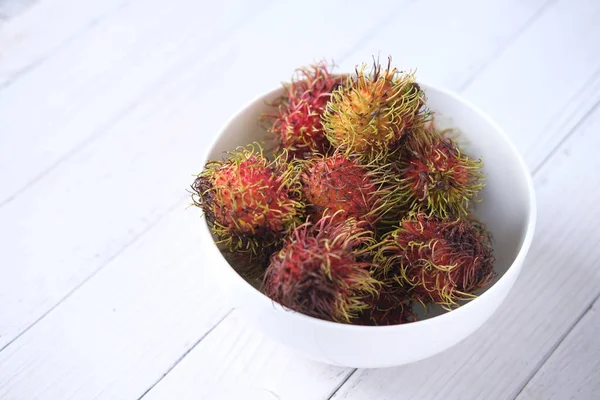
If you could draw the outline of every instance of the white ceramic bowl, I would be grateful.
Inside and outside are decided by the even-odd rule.
[[[461,130],[461,146],[466,153],[475,157],[483,157],[487,183],[482,195],[483,201],[476,206],[476,213],[492,232],[497,276],[492,285],[474,300],[450,312],[408,324],[382,327],[348,325],[316,319],[284,308],[261,293],[240,277],[221,255],[215,244],[205,221],[202,228],[202,244],[209,263],[222,290],[228,292],[233,305],[243,313],[251,323],[270,337],[290,347],[305,357],[330,364],[351,367],[385,367],[406,364],[434,355],[456,344],[477,330],[495,311],[506,297],[518,276],[533,236],[536,217],[535,197],[530,175],[525,164],[505,133],[485,114],[456,94],[421,83],[427,95],[427,106],[437,114],[449,118],[452,126]],[[282,89],[276,89],[252,102],[231,119],[220,133],[207,153],[207,159],[222,159],[225,152],[255,141],[262,141],[266,134],[256,121],[262,112],[268,110],[267,102],[281,95]]]

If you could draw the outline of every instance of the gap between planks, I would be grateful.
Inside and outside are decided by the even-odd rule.
[[[331,393],[327,398],[327,400],[331,400],[346,383],[358,370],[357,368],[353,368],[348,374],[334,389]]]
[[[66,35],[55,44],[45,45],[41,53],[33,56],[14,71],[8,73],[8,76],[4,78],[0,77],[0,93],[14,83],[20,78],[25,76],[36,69],[41,66],[47,61],[59,53],[77,38],[106,18],[122,10],[128,3],[124,0],[111,7],[109,3],[108,9],[102,10],[98,15],[92,15],[85,25],[74,32]],[[36,0],[36,4],[31,4],[23,14],[17,17],[25,19],[29,17],[34,18],[27,14],[38,13],[43,14],[44,8],[47,4],[42,0]],[[23,34],[17,30],[17,33],[10,33],[10,35],[18,37]],[[71,9],[67,12],[74,13]],[[68,4],[65,8],[69,8]]]
[[[559,400],[576,397],[582,399],[600,399],[600,362],[597,356],[600,352],[600,342],[596,341],[597,333],[600,329],[600,297],[578,324],[572,332],[518,396],[518,400],[548,399]]]
[[[168,368],[157,381],[156,381],[137,399],[140,400],[143,398],[158,384],[184,359],[187,355],[199,345],[201,341],[205,338],[225,320],[235,309],[230,309],[210,328],[196,341],[193,344],[190,348],[189,348],[170,366]]]
[[[166,372],[143,393],[137,400],[141,400],[158,384],[192,351],[226,319],[232,313],[233,309],[231,309],[206,332],[188,349],[170,366]],[[366,34],[365,37],[358,42],[357,46],[360,46],[361,43],[365,43],[388,25],[394,20],[394,13],[390,13],[388,17]],[[357,370],[356,368],[349,372],[328,397],[330,400],[335,394]],[[355,50],[353,51],[349,51],[343,54],[339,59],[342,62],[353,54]],[[140,236],[146,233],[148,231],[144,231]],[[414,2],[417,0],[413,0],[410,2]]]
[[[82,287],[108,264],[129,247],[136,242],[147,233],[161,220],[176,209],[181,202],[181,198],[173,202],[172,205],[148,226],[144,228],[141,232],[128,241],[113,255],[106,260],[81,282],[67,293],[55,304],[45,312],[32,323],[3,346],[0,351],[4,350],[49,314]],[[28,190],[38,181],[42,179],[55,168],[64,162],[77,154],[92,144],[115,125],[143,102],[145,96],[141,95],[138,100],[121,111],[117,117],[100,128],[73,149],[66,154],[50,168],[37,177],[4,202],[0,204],[0,208],[12,201],[19,195]],[[165,74],[160,80],[147,89],[144,93],[149,93],[164,85],[171,78],[171,74]],[[371,36],[375,34],[392,22],[388,17],[383,23],[375,25],[366,35]],[[240,17],[240,22],[233,25],[237,27],[241,27],[253,21],[247,18]],[[187,66],[183,63],[178,65],[175,72],[179,72]],[[229,35],[233,35],[233,31],[231,31],[222,37]],[[344,57],[339,59],[343,61]]]
[[[544,356],[531,371],[528,376],[518,389],[517,394],[511,397],[517,397],[545,363],[579,322],[590,310],[595,303],[600,297],[600,292],[595,298],[591,300],[584,310],[580,314],[574,322],[572,323],[561,337]],[[545,158],[532,174],[533,176],[537,176],[539,170],[550,161],[555,155],[565,144],[568,138],[572,136],[579,126],[587,120],[587,119],[600,104],[600,100],[574,127],[559,144],[550,150],[549,156]],[[331,393],[326,397],[329,400],[333,399],[340,390],[342,390],[350,379],[359,369],[353,368],[347,374],[333,389]],[[216,328],[216,325],[220,324],[231,314],[231,310],[227,315],[220,320],[209,332],[203,335],[201,339],[196,342],[192,348],[188,349],[185,353],[187,355],[204,339]],[[150,389],[148,389],[140,399],[150,392],[152,388],[156,386],[159,382],[155,382]],[[173,365],[166,374],[161,377],[160,381],[177,366]],[[186,357],[183,356],[178,359],[176,364],[178,364]]]
[[[511,389],[512,393],[503,393],[508,397],[513,398],[516,394],[524,389],[531,380],[546,363],[560,346],[560,345],[571,332],[577,327],[578,323],[582,320],[599,297],[598,291],[594,286],[593,281],[587,288],[586,292],[590,292],[588,296],[585,296],[583,304],[580,307],[573,304],[569,308],[573,313],[573,318],[569,318],[559,325],[555,324],[558,335],[552,338],[552,341],[547,341],[547,345],[543,346],[539,346],[539,351],[535,358],[537,361],[526,368],[526,373],[522,374],[524,375],[525,383],[520,378]],[[578,137],[572,137],[575,135],[571,135],[571,140],[561,143],[560,147],[565,150],[560,152],[560,148],[553,152],[553,156],[546,160],[546,164],[549,160],[553,163],[555,159],[558,163],[558,167],[553,168],[561,168],[561,163],[568,163],[563,167],[569,170],[579,167],[576,160],[579,158],[589,158],[589,150],[582,155],[582,147],[585,148],[585,144],[588,143],[584,138],[592,138],[594,137],[593,133],[600,121],[598,108],[594,114],[595,115],[589,115],[582,121],[578,124],[577,133]],[[579,272],[586,272],[592,275],[591,279],[594,279],[594,264],[597,263],[597,257],[589,260],[583,258],[576,263],[587,265],[587,268]],[[484,377],[475,373],[470,373],[466,380],[465,376],[466,374],[462,374],[462,378],[455,384],[460,386],[461,384],[465,385],[472,382],[468,380],[468,378],[473,379],[482,378]],[[381,379],[385,379],[386,375],[388,378],[390,374],[383,374],[378,381],[376,378],[365,375],[364,380],[367,381],[367,388],[369,384],[375,385],[382,382]],[[427,392],[430,396],[435,394],[437,390],[445,390],[452,381],[452,378],[448,379],[446,384],[442,384],[438,386],[434,386],[434,390]],[[485,341],[484,336],[477,336],[472,343],[475,343],[480,350],[482,350],[482,345]],[[536,173],[537,178],[536,186],[544,187],[544,173]],[[594,170],[593,166],[598,163],[590,161],[585,164],[582,168],[587,171],[592,171]],[[514,294],[507,306],[515,306],[514,301],[522,293],[522,290]],[[484,357],[483,362],[479,364],[479,366],[486,365],[485,362],[491,363],[494,361],[489,357],[481,356]],[[395,388],[384,392],[389,396],[398,391],[400,387],[396,386]],[[593,190],[598,188],[598,180],[594,178],[591,189]],[[480,383],[475,386],[481,390],[485,390],[484,383]],[[349,386],[345,392],[346,396],[348,396],[354,386]],[[531,280],[531,274],[529,273],[522,277],[528,280]],[[529,334],[531,335],[530,340],[535,340],[535,331]],[[494,325],[492,324],[490,329],[485,330],[488,334],[494,329]],[[535,269],[542,269],[544,265],[542,261],[538,261],[542,263],[537,265],[540,267]],[[506,306],[502,313],[502,317],[506,318]],[[552,192],[548,192],[549,188],[547,188],[541,191],[547,194]],[[548,210],[547,203],[545,200],[543,209]],[[468,365],[469,361],[465,360],[460,365]],[[471,396],[481,392],[472,391],[474,392],[469,392]],[[540,250],[539,245],[535,252],[539,255]],[[559,260],[557,265],[561,265],[565,260]],[[556,186],[557,184],[552,185],[557,189],[555,190],[560,190],[560,186]],[[564,174],[561,174],[562,180],[558,182],[564,182]],[[360,380],[360,376],[359,379],[352,382],[356,385]],[[576,153],[572,148],[577,148],[580,153]],[[543,224],[548,226],[548,220],[547,218],[543,221],[547,223]],[[543,171],[550,173],[547,166]],[[565,297],[566,293],[561,292],[560,295]],[[566,277],[562,276],[559,282],[561,282]],[[495,368],[492,372],[496,372],[500,368]],[[511,368],[506,363],[504,368]],[[461,392],[454,391],[454,396]],[[461,348],[465,350],[464,344],[458,351],[459,353]],[[477,355],[474,351],[470,356]],[[417,392],[412,393],[418,398]],[[564,285],[568,285],[570,282],[564,282]],[[425,364],[431,366],[432,362]],[[575,218],[581,218],[581,214]],[[572,226],[567,229],[573,230]],[[548,312],[549,310],[544,309],[544,312]],[[501,321],[496,318],[495,322]],[[567,161],[570,157],[572,161]],[[582,253],[586,253],[585,248]],[[579,176],[579,180],[581,181],[581,176]],[[546,239],[546,245],[549,243]],[[441,373],[441,371],[437,371],[437,373]],[[483,378],[482,382],[486,381]],[[589,227],[588,227],[588,229],[594,229]],[[580,251],[578,249],[573,251]],[[525,272],[532,272],[530,270]],[[567,264],[565,267],[569,267]],[[451,353],[456,354],[457,352]],[[541,330],[541,325],[539,325]]]
[[[102,123],[100,127],[93,130],[91,134],[86,137],[51,163],[43,170],[31,178],[22,186],[18,188],[10,195],[3,200],[0,199],[0,209],[33,188],[35,184],[47,176],[58,167],[98,140],[101,136],[115,126],[133,110],[135,110],[146,98],[149,94],[165,86],[173,77],[179,74],[188,67],[188,60],[186,59],[159,73],[154,81],[143,90],[113,116]],[[241,28],[248,24],[254,21],[246,15],[242,15],[230,25],[228,29],[222,33],[216,33],[206,41],[216,40],[217,37],[223,41],[231,37]],[[125,2],[103,16],[111,15],[124,8],[129,3]],[[98,20],[89,24],[81,33],[88,30],[103,18],[98,18]],[[257,7],[259,11],[269,3],[263,0]],[[78,37],[78,35],[73,35],[70,39],[61,46],[67,46],[69,42]],[[47,57],[44,60],[51,58]]]
[[[485,62],[473,73],[473,75],[460,85],[459,92],[465,91],[477,78],[493,61],[493,60],[498,58],[522,35],[533,26],[534,22],[539,19],[550,6],[559,0],[550,0],[545,3],[531,16],[527,19],[526,23],[511,36],[507,41],[505,45],[501,48]]]
[[[140,240],[158,224],[162,220],[172,212],[179,208],[182,202],[187,197],[181,197],[178,202],[172,205],[168,210],[146,226],[138,235],[133,237],[125,243],[123,247],[118,250],[88,276],[73,288],[56,303],[41,315],[37,319],[0,348],[0,353],[21,337],[63,303],[68,299],[102,270],[106,266],[110,264],[114,260],[131,246]]]
[[[540,161],[538,165],[536,165],[533,174],[536,175],[541,168],[548,163],[557,152],[573,134],[578,128],[597,108],[600,103],[596,101],[573,126],[564,137],[552,146],[550,151],[547,156]],[[329,398],[333,397],[337,392],[357,370],[354,370],[348,374],[340,385],[334,391]],[[570,327],[560,340],[561,342],[588,310],[586,309]],[[541,364],[545,361],[556,348],[557,343],[544,358]],[[540,366],[537,366],[534,371],[538,370]],[[467,83],[464,87],[468,87]],[[584,90],[583,88],[580,92]],[[501,54],[502,52],[497,53]],[[526,385],[526,381],[524,385]]]
[[[541,16],[548,6],[558,0],[549,0],[540,7],[535,14],[530,17],[522,28],[515,33],[500,50],[496,52],[485,61],[481,67],[477,69],[473,76],[465,81],[460,87],[459,92],[461,92],[470,85],[485,68],[502,54],[505,49],[513,42],[536,20]],[[185,357],[188,354],[196,348],[200,343],[204,339],[220,324],[232,313],[230,311],[222,318],[190,348],[186,350],[185,354],[176,361],[163,376],[148,389],[144,393],[138,400],[140,400],[144,397],[178,365]],[[357,44],[354,49],[345,53],[338,59],[342,63],[356,52],[358,48],[365,44],[380,31],[393,21],[394,17],[388,17],[377,28],[370,32],[361,40]],[[326,399],[331,400],[336,394],[359,369],[353,368],[334,389]],[[552,154],[560,147],[566,138],[557,144],[550,152]],[[539,169],[551,157],[547,157],[536,169]],[[572,134],[575,128],[573,128],[568,135]],[[585,116],[589,115],[593,110],[590,110]],[[416,2],[413,0],[408,4]]]
[[[597,110],[600,105],[600,96],[595,104],[590,108],[584,114],[579,121],[577,121],[574,125],[551,150],[545,158],[533,169],[532,174],[534,177],[542,168],[556,153],[567,141],[587,119]],[[600,69],[599,69],[595,76],[600,75]]]
[[[589,304],[577,318],[574,322],[570,328],[544,356],[540,361],[534,371],[529,375],[513,397],[516,399],[522,394],[525,389],[540,370],[565,341],[569,335],[592,309],[597,301],[600,299],[600,291],[595,298],[589,302]]]

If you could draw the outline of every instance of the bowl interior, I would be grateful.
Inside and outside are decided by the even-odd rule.
[[[495,267],[496,277],[494,283],[503,276],[510,267],[521,249],[532,218],[532,200],[527,169],[515,149],[506,136],[488,117],[463,100],[448,92],[419,83],[427,94],[427,107],[436,114],[436,124],[457,129],[460,133],[458,140],[461,150],[469,156],[483,159],[487,183],[480,197],[482,201],[473,204],[474,213],[487,227],[491,233],[496,261]],[[281,89],[277,89],[249,104],[227,124],[209,151],[208,159],[219,160],[226,157],[226,152],[253,142],[264,142],[267,137],[265,129],[258,120],[261,114],[273,110],[268,104],[283,93]],[[431,318],[442,311],[434,309],[429,310],[426,318]],[[269,148],[269,141],[264,147]]]

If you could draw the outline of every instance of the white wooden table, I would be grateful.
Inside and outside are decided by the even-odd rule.
[[[600,399],[600,105],[600,0],[388,0],[374,4],[363,1],[304,1],[300,2],[223,0],[208,2],[193,0],[21,0],[23,7],[1,0],[0,9],[0,399],[414,399]],[[534,174],[539,206],[539,227],[522,276],[502,307],[479,332],[443,354],[408,366],[374,371],[338,368],[307,361],[249,327],[241,315],[229,308],[204,268],[197,241],[198,213],[186,208],[191,174],[200,170],[201,153],[227,117],[249,99],[289,78],[294,68],[324,57],[333,59],[345,70],[377,54],[393,56],[395,64],[404,68],[418,67],[418,77],[460,92],[495,117],[513,139]]]

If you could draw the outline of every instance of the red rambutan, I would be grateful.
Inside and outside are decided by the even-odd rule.
[[[433,302],[441,305],[448,310],[457,306],[459,301],[467,300],[475,297],[474,292],[486,286],[494,277],[492,249],[488,235],[480,223],[464,219],[442,220],[420,213],[403,219],[399,228],[387,235],[383,240],[375,258],[383,268],[387,276],[393,277],[402,286],[409,288],[409,293],[416,299],[423,302]]]
[[[301,177],[303,188],[304,197],[307,203],[308,210],[316,221],[325,215],[335,215],[337,222],[352,217],[359,221],[365,221],[372,227],[385,213],[388,207],[387,199],[391,193],[391,189],[386,183],[386,177],[383,171],[362,165],[356,160],[341,154],[335,154],[331,156],[317,157],[305,162],[305,167]]]
[[[408,209],[414,212],[422,212],[442,218],[453,218],[467,215],[469,204],[485,185],[485,177],[482,172],[482,161],[470,158],[462,153],[452,140],[434,131],[431,126],[412,132],[401,159],[396,166],[399,178],[399,193],[401,198],[400,202],[404,203]]]
[[[370,268],[374,266],[366,257],[374,244],[373,233],[359,226],[353,218],[336,224],[331,217],[324,217],[315,224],[307,223],[298,227],[285,241],[282,249],[274,254],[267,269],[262,289],[264,293],[287,308],[321,319],[340,322],[349,322],[368,306],[364,300],[376,295],[378,283],[372,276]]]
[[[225,244],[232,251],[249,251],[255,254],[261,249],[272,245],[283,237],[290,230],[301,222],[304,206],[299,200],[301,193],[301,184],[299,178],[299,167],[282,161],[278,158],[271,162],[263,155],[261,146],[256,144],[245,147],[239,147],[236,151],[229,153],[229,158],[224,161],[209,161],[192,185],[192,196],[194,204],[202,209],[213,232],[219,240],[218,244]]]
[[[363,310],[355,322],[362,325],[373,325],[378,326],[391,325],[395,325],[417,321],[416,315],[413,311],[413,302],[408,296],[396,287],[397,283],[389,285],[384,284],[377,297],[367,299],[368,308]]]
[[[329,71],[329,67],[326,62],[322,61],[305,68],[296,69],[296,74],[288,88],[288,101],[297,103],[301,101],[306,101],[315,109],[321,113],[325,110],[326,106],[330,99],[332,92],[345,82],[346,76],[338,74],[333,74]]]
[[[276,134],[278,138],[278,150],[286,153],[289,158],[303,159],[308,158],[317,152],[322,154],[326,152],[329,144],[324,135],[321,120],[321,115],[319,111],[314,109],[306,100],[287,104],[285,110],[281,111],[280,116],[274,121],[270,131]]]
[[[329,143],[325,137],[321,119],[332,93],[344,80],[344,76],[331,74],[326,63],[322,62],[309,67],[297,70],[292,82],[286,86],[287,96],[278,101],[278,113],[271,116],[267,115],[262,117],[273,121],[269,132],[276,134],[280,151],[285,151],[290,158],[307,158],[316,153],[324,154],[329,147]]]

